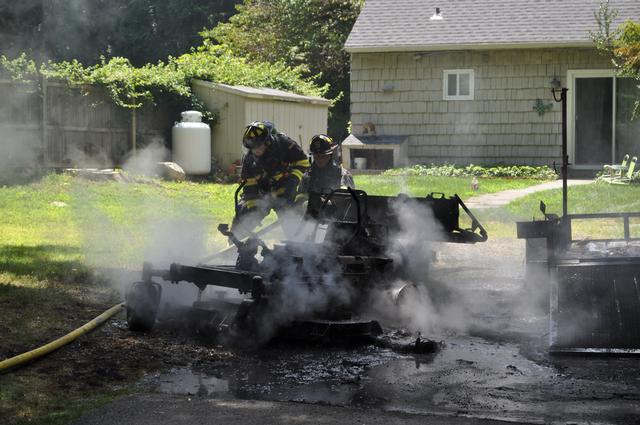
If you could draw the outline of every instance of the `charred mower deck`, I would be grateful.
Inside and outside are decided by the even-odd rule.
[[[286,330],[287,335],[309,340],[376,336],[382,331],[376,320],[358,320],[358,314],[368,302],[372,291],[386,288],[392,280],[402,277],[404,269],[402,253],[394,259],[386,254],[396,231],[402,224],[397,214],[398,206],[411,206],[432,215],[442,231],[425,234],[424,238],[459,243],[473,243],[487,241],[487,233],[457,195],[448,198],[441,194],[431,194],[423,198],[372,196],[360,190],[340,189],[324,196],[315,203],[322,205],[308,235],[303,241],[288,241],[269,247],[255,235],[241,241],[222,224],[217,229],[233,242],[237,250],[236,265],[194,265],[173,264],[167,269],[156,269],[146,262],[143,267],[142,280],[131,285],[126,295],[127,319],[130,329],[148,332],[153,328],[161,297],[161,285],[153,280],[160,279],[176,284],[191,283],[202,292],[208,285],[234,289],[245,297],[241,303],[233,303],[224,298],[194,302],[194,311],[200,325],[205,321],[209,333],[220,336],[250,335],[258,341],[269,338],[279,331]],[[472,225],[467,229],[460,228],[460,207],[469,217]],[[303,307],[298,304],[301,292],[308,301]]]

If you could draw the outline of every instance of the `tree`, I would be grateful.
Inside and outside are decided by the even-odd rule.
[[[598,25],[598,31],[590,35],[600,52],[610,57],[613,65],[616,69],[618,76],[633,78],[638,84],[636,88],[640,88],[640,22],[628,20],[615,29],[611,28],[612,22],[617,16],[617,11],[610,8],[608,0],[602,4],[595,15],[596,21]],[[640,90],[636,90],[636,97],[632,115],[636,118],[640,117]]]
[[[235,6],[240,0],[127,0],[127,12],[116,25],[114,33],[110,39],[110,54],[114,56],[123,56],[129,58],[133,64],[139,65],[164,60],[169,56],[177,56],[187,52],[193,47],[199,45],[202,40],[199,34],[205,27],[209,27],[226,20],[235,13]]]
[[[41,48],[40,25],[42,21],[42,6],[41,1],[27,0],[18,2],[5,2],[0,5],[0,53],[10,56],[17,56],[24,52],[30,53]]]
[[[84,64],[91,65],[98,63],[101,57],[125,57],[137,66],[164,60],[170,55],[175,56],[185,53],[201,42],[198,32],[227,19],[235,12],[235,5],[241,0],[24,0],[0,5],[0,54],[7,56],[16,56],[25,51],[42,63],[47,60],[60,61],[77,60]]]
[[[214,28],[201,34],[205,37],[213,39],[237,53],[253,61],[283,62],[294,67],[301,66],[306,69],[307,76],[314,76],[321,85],[330,84],[330,89],[327,95],[331,98],[337,100],[332,110],[329,126],[329,133],[336,138],[346,137],[349,117],[349,87],[350,55],[342,48],[363,4],[363,0],[245,0],[242,4],[237,6],[238,13],[230,18],[228,22],[219,24]]]
[[[251,60],[226,45],[214,44],[205,31],[204,41],[188,41],[198,33],[189,29],[208,16],[208,23],[215,23],[222,15],[214,16],[206,12],[228,8],[235,0],[206,1],[202,0],[36,0],[35,8],[0,7],[0,22],[14,23],[18,15],[40,12],[40,16],[24,25],[14,25],[14,30],[26,32],[38,31],[45,34],[34,46],[45,46],[46,56],[39,56],[30,48],[30,54],[0,51],[0,76],[23,81],[39,81],[42,76],[62,80],[75,87],[99,86],[105,88],[115,104],[123,108],[136,109],[160,99],[200,110],[205,110],[191,90],[191,81],[195,78],[228,84],[275,88],[309,96],[327,96],[328,84],[319,84],[309,77],[309,67],[296,65],[274,56],[265,61],[255,54]],[[282,13],[304,13],[303,9],[289,10],[283,8]],[[215,110],[204,117],[212,123],[215,119]],[[338,52],[337,48],[325,54],[330,60],[332,52]],[[45,29],[35,23],[46,21]],[[29,5],[35,5],[34,0],[26,0]],[[291,16],[283,21],[291,22]]]

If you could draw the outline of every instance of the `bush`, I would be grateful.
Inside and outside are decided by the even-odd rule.
[[[303,67],[290,67],[281,62],[272,63],[264,62],[251,62],[245,58],[236,55],[228,49],[206,43],[177,58],[169,57],[165,63],[161,61],[156,64],[148,64],[139,67],[133,66],[129,59],[121,57],[101,58],[100,63],[92,66],[85,66],[76,60],[44,63],[39,66],[24,53],[12,60],[0,54],[0,76],[26,82],[37,82],[41,76],[66,81],[69,86],[84,89],[90,86],[104,87],[114,103],[121,108],[136,109],[146,104],[155,104],[161,95],[180,105],[184,109],[195,109],[203,112],[203,119],[213,126],[217,119],[217,111],[208,111],[191,90],[191,80],[199,79],[232,85],[243,85],[255,87],[268,87],[310,96],[324,96],[329,89],[328,85],[319,86],[313,78],[305,78]]]
[[[432,164],[430,165],[417,165],[410,167],[391,169],[384,172],[383,175],[392,176],[402,175],[417,176],[467,177],[497,177],[554,180],[558,178],[557,173],[547,166],[529,166],[515,165],[509,166],[505,165],[491,166],[483,166],[471,164],[467,166],[457,166],[453,164],[448,164],[438,165]]]

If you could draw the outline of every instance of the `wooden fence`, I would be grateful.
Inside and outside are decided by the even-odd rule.
[[[134,111],[115,106],[101,88],[90,87],[83,90],[70,88],[65,83],[46,81],[39,85],[0,80],[0,143],[31,151],[38,162],[46,167],[111,167],[121,165],[134,148],[140,149],[153,142],[158,142],[170,147],[170,134],[174,121],[179,119],[179,111],[166,105],[144,107]],[[16,151],[20,149],[4,149],[8,151]]]

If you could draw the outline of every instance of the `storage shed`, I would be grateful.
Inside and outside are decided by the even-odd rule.
[[[300,143],[306,153],[312,135],[327,132],[328,109],[331,102],[325,98],[304,96],[270,88],[255,88],[243,86],[233,86],[197,80],[193,81],[193,89],[196,96],[211,110],[218,110],[221,118],[212,131],[212,153],[221,167],[225,168],[243,157],[242,134],[247,124],[255,120],[272,121],[278,130]]]

